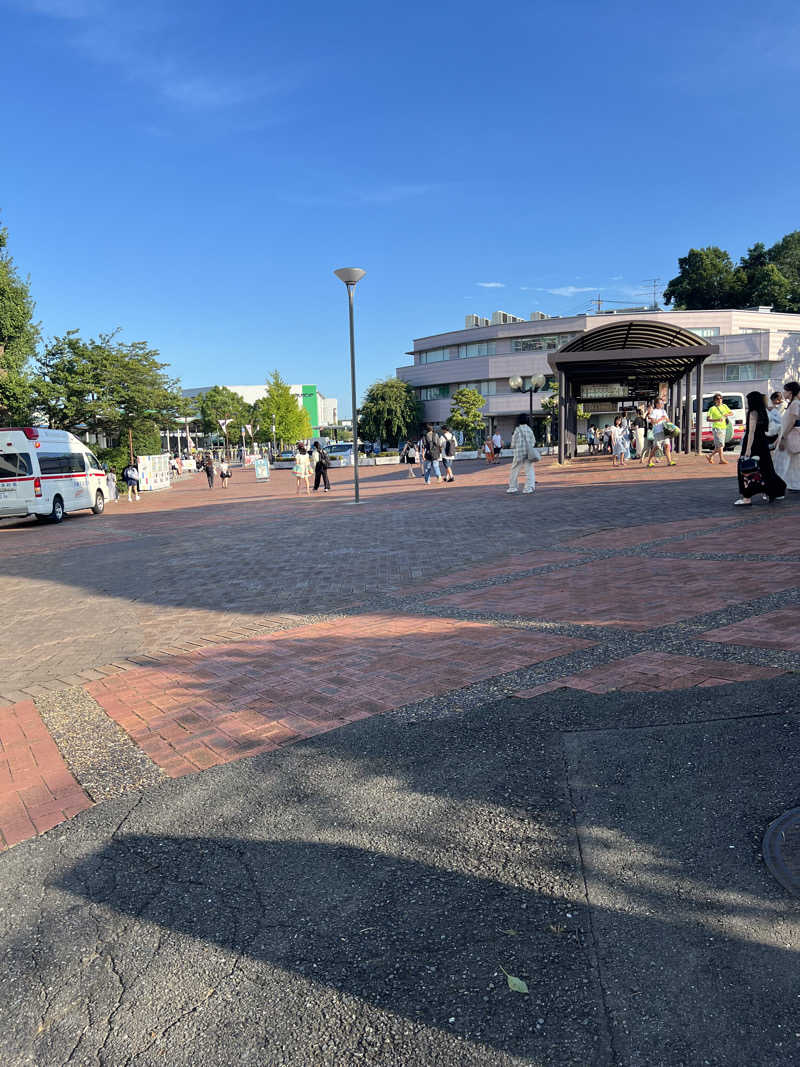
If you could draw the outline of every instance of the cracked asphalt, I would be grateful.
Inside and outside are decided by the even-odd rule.
[[[415,720],[402,712],[369,719],[291,747],[111,800],[3,856],[0,1060],[6,1065],[309,1064],[449,1065],[796,1064],[800,1056],[796,982],[800,908],[771,878],[760,859],[760,835],[770,818],[796,801],[800,726],[794,695],[783,678],[710,690],[596,695],[568,690]],[[510,991],[502,969],[528,983],[528,995]]]

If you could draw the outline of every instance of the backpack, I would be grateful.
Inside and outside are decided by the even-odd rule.
[[[456,443],[455,439],[452,435],[445,439],[445,455],[449,458],[456,456]]]
[[[318,454],[319,458],[318,461],[323,468],[327,469],[330,465],[329,457],[326,451],[322,448],[318,449]]]
[[[424,457],[426,461],[435,461],[439,459],[441,455],[441,449],[435,433],[431,432],[425,435],[424,442]]]

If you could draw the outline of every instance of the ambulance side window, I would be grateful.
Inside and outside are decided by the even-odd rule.
[[[82,453],[70,453],[69,457],[71,473],[85,473],[86,467],[84,457]]]
[[[69,455],[63,454],[51,454],[39,453],[38,457],[40,470],[42,475],[48,475],[67,474],[71,472],[70,459]]]
[[[32,470],[30,456],[27,454],[5,453],[0,455],[0,478],[7,478],[22,477],[30,475]]]
[[[86,459],[90,468],[99,471],[103,469],[101,465],[96,456],[93,453],[89,452],[86,455]]]

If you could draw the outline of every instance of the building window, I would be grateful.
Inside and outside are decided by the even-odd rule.
[[[536,351],[555,350],[579,335],[575,333],[563,333],[554,335],[537,335],[512,339],[512,351],[518,352],[523,351]]]
[[[770,378],[774,366],[769,362],[760,362],[758,363],[746,363],[726,364],[724,381],[748,381],[760,379]]]
[[[496,354],[496,341],[487,341],[467,344],[460,344],[458,347],[458,358],[469,358],[491,356]]]
[[[747,334],[770,332],[764,328],[740,328],[738,333]]]
[[[419,388],[419,399],[423,401],[435,400],[449,397],[449,386],[446,384]]]
[[[700,327],[692,330],[692,332],[699,336],[704,338],[720,336],[720,327]]]
[[[496,395],[496,381],[493,380],[489,381],[483,381],[461,382],[454,386],[453,393],[459,389],[467,388],[478,391],[485,396]]]

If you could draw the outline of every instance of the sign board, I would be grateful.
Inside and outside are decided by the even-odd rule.
[[[170,488],[170,455],[162,454],[158,455],[137,456],[137,465],[140,476],[139,491],[150,491]]]
[[[599,383],[597,384],[580,384],[580,391],[581,399],[606,399],[610,398],[627,399],[629,395],[629,389],[627,384],[617,383]]]
[[[253,465],[255,471],[256,481],[267,481],[270,477],[270,467],[268,459],[264,457],[255,458]]]

